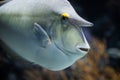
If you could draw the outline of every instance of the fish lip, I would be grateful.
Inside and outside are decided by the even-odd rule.
[[[87,51],[81,50],[78,48],[77,47],[77,51],[81,52],[83,54],[87,54],[89,52],[89,48]]]
[[[90,49],[89,47],[86,47],[78,45],[77,44],[76,49],[81,52],[82,52],[86,53],[84,52],[88,53]]]

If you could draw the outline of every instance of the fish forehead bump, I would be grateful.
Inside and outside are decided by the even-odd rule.
[[[77,24],[78,26],[85,26],[85,27],[93,26],[93,23],[92,23],[82,18],[82,17],[78,15],[74,8],[73,8],[73,6],[69,3],[69,1],[66,0],[60,0],[60,1],[59,0],[56,0],[59,1],[59,4],[58,5],[56,5],[56,7],[53,8],[55,12],[57,12],[58,14],[63,15],[65,13],[65,16],[67,16],[68,17],[69,14],[69,19],[73,19],[71,22],[73,23],[73,22],[75,22],[74,24]],[[66,15],[67,14],[67,15]]]

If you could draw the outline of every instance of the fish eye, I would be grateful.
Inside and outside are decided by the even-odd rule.
[[[61,22],[63,31],[66,31],[68,29],[69,21],[68,23],[69,15],[68,13],[64,13],[62,14],[61,15]]]
[[[61,16],[61,21],[63,24],[67,24],[69,18],[69,14],[67,13],[62,13]]]
[[[62,15],[61,13],[62,19],[63,20],[67,20],[69,18],[69,14],[67,13],[63,13]]]

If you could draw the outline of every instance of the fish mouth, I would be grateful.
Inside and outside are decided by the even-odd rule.
[[[88,52],[89,49],[87,48],[78,48],[83,51]]]
[[[83,45],[83,47],[79,45],[76,46],[76,47],[78,51],[85,52],[89,52],[89,50],[90,48],[86,46],[85,48]]]

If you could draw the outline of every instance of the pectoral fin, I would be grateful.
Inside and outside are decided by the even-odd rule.
[[[39,42],[40,46],[45,48],[47,45],[51,44],[51,41],[47,33],[39,24],[35,23],[34,24],[34,32]]]

